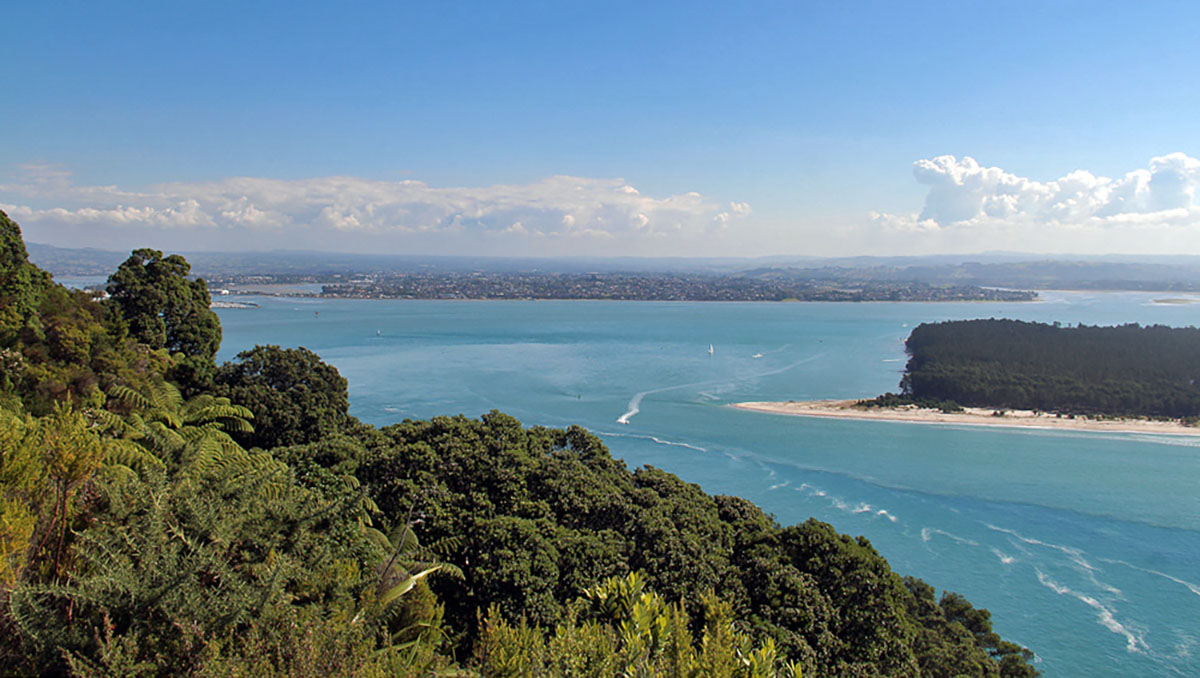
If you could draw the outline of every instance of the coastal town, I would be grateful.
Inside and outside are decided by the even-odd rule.
[[[298,280],[293,276],[256,275],[251,277],[235,276],[210,280],[210,287],[235,293],[263,293],[266,286],[321,283],[320,292],[288,288],[283,294],[320,296],[330,298],[443,299],[550,299],[575,300],[702,301],[1031,301],[1037,298],[1036,292],[965,285],[933,285],[921,282],[883,282],[865,281],[853,283],[798,279],[782,280],[733,275],[670,273],[557,273],[535,272],[449,272],[363,274],[343,281]]]

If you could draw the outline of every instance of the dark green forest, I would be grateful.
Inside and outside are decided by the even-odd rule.
[[[584,428],[529,428],[505,414],[443,417],[376,428],[350,416],[346,380],[306,348],[254,347],[222,366],[213,363],[222,335],[204,281],[191,279],[184,258],[138,249],[109,278],[107,299],[65,289],[28,261],[18,226],[0,212],[0,675],[7,676],[811,676],[1035,676],[1030,653],[993,633],[989,614],[956,595],[894,572],[864,538],[851,538],[816,520],[784,527],[743,498],[713,495],[653,467],[630,470]]]
[[[913,400],[954,402],[961,405],[1005,409],[1024,409],[1072,414],[1190,419],[1200,414],[1200,329],[1130,324],[1110,327],[1084,326],[1070,327],[1012,320],[988,319],[922,324],[915,328],[905,344],[910,358],[900,385],[903,395]]]

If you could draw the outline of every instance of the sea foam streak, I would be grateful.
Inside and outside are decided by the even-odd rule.
[[[985,523],[989,529],[1011,535],[1013,537],[1024,543],[1032,545],[1040,546],[1058,551],[1068,556],[1071,560],[1082,568],[1089,571],[1094,571],[1096,568],[1087,561],[1083,556],[1083,552],[1076,548],[1045,542],[1034,538],[1026,537],[1012,530]]]
[[[876,517],[883,517],[894,523],[898,522],[898,518],[885,509],[878,509],[867,503],[861,502],[850,504],[836,497],[829,497],[832,506],[837,509],[852,515],[866,514],[870,514]],[[814,496],[825,497],[826,493],[818,490],[810,493]]]
[[[648,436],[649,439],[658,444],[670,446],[676,446],[703,452],[707,452],[707,449],[702,447],[697,446],[686,443],[665,440],[654,436]]]
[[[1008,555],[1004,553],[995,547],[991,548],[992,553],[996,555],[1000,559],[1001,563],[1007,565],[1016,562],[1016,558]]]
[[[1200,596],[1200,585],[1181,579],[1154,569],[1144,568],[1122,560],[1102,558],[1102,561],[1114,564],[1122,565],[1139,571],[1158,576],[1182,585],[1188,588],[1195,595]]]
[[[1127,642],[1127,652],[1140,652],[1149,649],[1143,638],[1135,634],[1117,620],[1112,610],[1092,597],[1055,582],[1039,569],[1035,569],[1038,581],[1045,586],[1059,595],[1070,595],[1097,611],[1099,623],[1112,632],[1124,636]]]
[[[852,515],[870,513],[877,517],[887,518],[892,523],[898,523],[898,517],[885,509],[878,509],[864,502],[850,504],[835,496],[829,496],[826,491],[807,483],[801,483],[792,490],[806,493],[812,497],[826,498],[834,508]],[[780,485],[774,486],[768,489],[786,486],[787,482]]]
[[[946,537],[954,541],[965,545],[974,546],[979,546],[979,543],[969,539],[963,538],[940,529],[924,527],[921,531],[921,537],[924,542],[929,542],[934,534]]]
[[[702,447],[686,443],[667,440],[650,435],[639,435],[620,433],[596,431],[597,434],[606,437],[618,437],[648,440],[661,445],[680,447],[701,452],[708,452],[707,448]]]
[[[826,496],[826,492],[823,490],[807,483],[803,483],[794,489],[797,491],[808,491],[809,494],[813,496],[822,497]]]

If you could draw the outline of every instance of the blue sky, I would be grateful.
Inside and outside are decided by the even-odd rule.
[[[1200,54],[1195,3],[904,2],[784,3],[278,3],[148,2],[130,3],[14,3],[6,9],[6,48],[0,78],[8,95],[0,117],[0,206],[21,223],[29,241],[122,249],[143,244],[170,249],[268,249],[278,247],[408,253],[714,255],[908,253],[985,251],[1200,253],[1200,161]]]

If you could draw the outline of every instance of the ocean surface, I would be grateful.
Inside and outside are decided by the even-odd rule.
[[[814,516],[851,535],[865,535],[899,573],[915,575],[991,610],[997,632],[1034,650],[1045,676],[1200,676],[1200,437],[1051,431],[804,418],[736,410],[726,405],[738,401],[870,397],[896,388],[905,360],[903,341],[918,322],[998,316],[1075,324],[1156,323],[1175,326],[1200,325],[1200,304],[1155,304],[1161,294],[1051,292],[1035,303],[746,303],[381,301],[251,297],[259,309],[219,309],[224,332],[221,361],[258,343],[308,347],[337,367],[350,383],[351,413],[375,425],[461,413],[474,417],[497,408],[533,425],[581,424],[598,434],[631,467],[652,464],[699,484],[709,493],[741,495],[757,503],[786,525]]]

